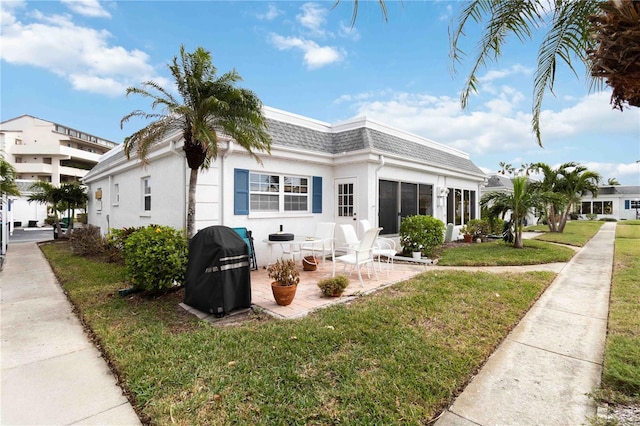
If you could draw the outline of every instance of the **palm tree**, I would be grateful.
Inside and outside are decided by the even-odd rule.
[[[531,182],[531,190],[542,192],[547,192],[552,193],[557,191],[557,187],[560,176],[558,170],[553,168],[545,163],[539,162],[531,165],[530,168],[536,173],[542,175],[542,181]],[[558,212],[564,211],[565,203],[564,199],[556,199],[552,202],[546,203],[542,210],[544,212],[543,215],[547,220],[547,224],[549,228],[550,232],[559,232],[559,217]],[[574,165],[576,163],[565,163],[560,167],[568,167]]]
[[[608,178],[607,183],[608,186],[615,186],[620,185],[619,181],[615,178]]]
[[[154,81],[143,82],[141,88],[131,87],[127,88],[127,95],[136,94],[152,99],[152,110],[160,107],[164,111],[147,113],[139,110],[133,111],[121,119],[121,127],[134,116],[153,121],[124,140],[124,149],[128,159],[134,150],[144,165],[150,146],[172,132],[181,131],[184,142],[183,148],[190,171],[187,216],[187,234],[192,237],[195,227],[195,193],[199,169],[207,169],[213,160],[217,159],[219,139],[221,135],[230,137],[260,163],[259,157],[255,154],[255,150],[270,152],[270,138],[266,130],[266,121],[262,113],[262,102],[252,91],[236,87],[236,83],[242,80],[239,74],[234,70],[217,77],[217,69],[212,65],[210,53],[199,46],[193,53],[185,52],[185,48],[181,45],[179,58],[175,57],[169,67],[176,84],[180,100]]]
[[[15,182],[17,175],[15,168],[5,159],[3,155],[0,155],[0,196],[9,195],[20,196],[20,192]]]
[[[60,186],[61,198],[62,203],[66,204],[67,210],[67,217],[69,217],[69,229],[73,229],[73,221],[75,209],[80,208],[84,208],[89,198],[85,187],[81,186],[78,182],[72,182],[70,183],[65,183]]]
[[[529,188],[528,179],[524,176],[518,176],[513,179],[513,193],[497,192],[486,193],[480,200],[481,207],[488,210],[489,216],[493,218],[502,216],[511,211],[511,218],[515,229],[514,248],[523,248],[522,233],[524,225],[524,220],[527,214],[532,210],[536,208],[541,208],[552,196],[547,193],[534,191]]]
[[[557,192],[561,194],[566,201],[566,206],[561,216],[559,225],[558,232],[563,232],[573,207],[579,203],[583,196],[590,192],[595,198],[598,193],[598,187],[601,177],[597,172],[590,171],[584,166],[578,165],[574,165],[569,167],[562,167],[558,170],[561,177],[558,183],[557,188]]]
[[[56,228],[56,233],[59,235],[63,235],[57,212],[62,211],[60,203],[62,202],[63,194],[61,189],[48,182],[42,181],[36,181],[29,186],[28,189],[32,193],[28,198],[28,202],[36,202],[49,205],[54,217],[54,225]]]
[[[597,172],[589,171],[586,167],[574,162],[567,162],[554,169],[544,163],[536,163],[531,166],[537,173],[541,173],[543,177],[542,181],[533,183],[531,187],[535,191],[556,193],[557,197],[549,200],[545,207],[545,211],[550,231],[562,233],[572,209],[588,191],[597,196],[600,176]]]
[[[50,205],[53,212],[55,224],[58,235],[62,235],[60,222],[58,216],[58,212],[62,212],[66,209],[69,220],[68,229],[68,233],[73,227],[73,218],[75,209],[85,206],[89,198],[85,187],[81,186],[79,182],[64,183],[57,187],[48,182],[42,181],[36,181],[29,186],[29,191],[32,192],[28,199],[29,203],[33,201]]]

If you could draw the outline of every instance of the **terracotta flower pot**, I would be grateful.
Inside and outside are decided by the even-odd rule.
[[[316,257],[310,256],[305,256],[302,261],[303,269],[305,271],[315,271],[320,260]]]
[[[472,243],[473,241],[473,235],[469,234],[465,234],[464,237],[464,242],[467,243]]]
[[[271,286],[273,295],[275,300],[278,305],[285,306],[291,304],[294,298],[297,289],[297,285],[285,286],[280,285],[276,282],[272,282]]]

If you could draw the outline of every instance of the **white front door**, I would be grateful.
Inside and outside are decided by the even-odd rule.
[[[339,226],[342,225],[349,225],[353,226],[357,235],[358,231],[358,213],[356,210],[357,202],[356,183],[358,178],[340,178],[335,180],[335,211],[336,233],[337,247],[344,243],[344,238]]]

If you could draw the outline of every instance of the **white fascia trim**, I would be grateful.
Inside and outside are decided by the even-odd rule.
[[[443,165],[436,165],[422,161],[390,154],[383,152],[372,152],[371,162],[379,163],[379,155],[383,155],[385,158],[385,166],[393,165],[399,168],[404,168],[422,171],[426,171],[437,175],[446,176],[457,177],[474,180],[481,182],[487,178],[487,175],[483,174],[467,172]]]
[[[292,113],[274,108],[265,106],[263,106],[263,113],[265,117],[279,121],[302,126],[311,129],[328,133],[330,133],[332,128],[331,124]]]

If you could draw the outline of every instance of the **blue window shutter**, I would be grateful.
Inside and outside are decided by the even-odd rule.
[[[322,177],[318,176],[313,176],[312,184],[313,186],[312,191],[313,189],[312,196],[312,213],[322,213]]]
[[[625,207],[623,208],[627,209],[630,209],[630,200],[625,200]]]
[[[234,169],[234,215],[245,215],[249,214],[249,170],[241,169]]]

